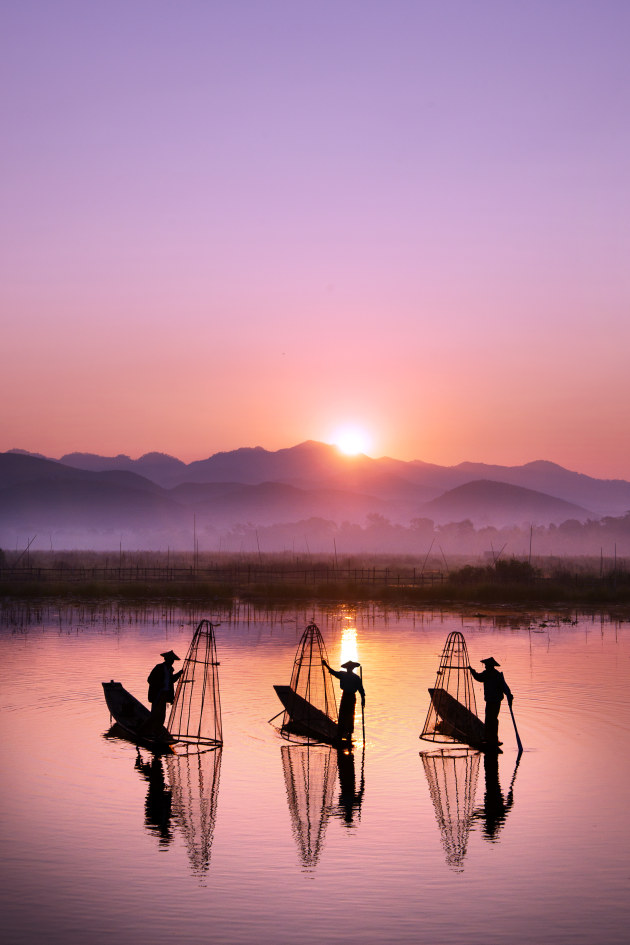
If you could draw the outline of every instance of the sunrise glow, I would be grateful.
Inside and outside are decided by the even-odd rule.
[[[371,441],[370,437],[364,430],[354,427],[348,427],[339,430],[333,438],[333,442],[341,452],[347,455],[356,455],[360,453],[365,453],[369,450]]]
[[[310,441],[334,443],[351,468],[360,454],[449,466],[467,462],[514,466],[542,459],[597,478],[630,478],[627,414],[630,386],[624,356],[630,342],[627,265],[630,231],[618,223],[627,204],[630,134],[621,120],[630,91],[630,4],[417,3],[328,4],[194,3],[182,17],[176,4],[162,4],[146,33],[147,0],[124,5],[61,2],[53,4],[3,3],[0,14],[8,41],[2,62],[12,94],[2,127],[11,146],[3,165],[3,246],[0,271],[6,325],[0,350],[0,397],[17,408],[3,411],[0,452],[19,449],[57,459],[76,451],[110,457],[160,452],[187,463],[248,447],[277,451]]]

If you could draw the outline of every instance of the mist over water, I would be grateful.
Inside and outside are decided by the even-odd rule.
[[[626,940],[630,909],[627,899],[627,767],[623,750],[630,726],[627,674],[630,657],[630,621],[595,615],[465,615],[446,611],[394,612],[375,607],[262,613],[246,606],[213,615],[170,607],[129,609],[115,604],[108,607],[5,606],[0,613],[0,650],[5,676],[0,703],[0,723],[5,754],[4,799],[0,828],[4,854],[0,898],[7,937],[18,945],[42,938],[51,943],[120,942],[313,943],[317,942],[490,943],[620,943]],[[100,682],[114,678],[146,702],[146,676],[164,649],[185,650],[201,616],[221,621],[216,631],[223,710],[224,748],[206,755],[156,758],[126,741],[104,737],[110,726]],[[315,617],[335,666],[352,645],[362,666],[367,697],[365,751],[359,729],[353,755],[340,758],[335,750],[288,744],[267,721],[280,710],[272,685],[289,681],[297,643],[306,623]],[[464,633],[473,666],[490,654],[498,659],[515,696],[514,710],[525,751],[519,758],[508,713],[502,709],[500,727],[504,748],[496,769],[474,751],[445,751],[419,739],[443,644],[451,629]]]

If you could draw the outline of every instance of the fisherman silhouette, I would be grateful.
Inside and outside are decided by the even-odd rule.
[[[337,751],[339,784],[338,812],[348,827],[353,825],[355,811],[359,816],[364,792],[364,779],[362,770],[359,790],[356,789],[356,781],[355,758],[353,752],[347,747],[340,746]]]
[[[148,783],[148,788],[145,803],[145,825],[150,832],[159,835],[160,845],[168,845],[172,840],[171,824],[172,804],[172,791],[166,787],[162,758],[156,754],[150,762],[144,762],[141,755],[138,751],[135,763],[136,768]]]
[[[164,661],[154,667],[148,677],[149,688],[148,693],[148,700],[151,704],[151,724],[157,734],[164,725],[167,703],[172,703],[174,699],[174,682],[182,675],[182,670],[174,673],[173,666],[175,661],[181,660],[173,651],[170,650],[160,654]]]
[[[482,820],[484,837],[490,841],[496,841],[499,833],[514,802],[513,787],[520,756],[518,756],[514,773],[506,798],[504,797],[499,780],[499,767],[498,752],[484,753],[485,791],[483,808],[476,810],[473,814],[473,820]]]
[[[502,701],[505,693],[509,705],[512,706],[513,696],[504,678],[503,673],[496,669],[500,664],[492,657],[481,660],[486,669],[479,673],[470,666],[467,667],[475,680],[483,683],[485,704],[484,737],[483,746],[485,750],[492,750],[500,752],[500,742],[498,736],[498,719]]]
[[[361,665],[351,660],[341,665],[344,672],[334,671],[326,661],[322,659],[322,663],[329,673],[339,679],[342,692],[342,696],[339,709],[338,722],[339,738],[344,739],[350,739],[354,730],[354,720],[356,701],[356,692],[360,693],[363,707],[365,703],[365,694],[361,677],[356,675],[353,670]]]

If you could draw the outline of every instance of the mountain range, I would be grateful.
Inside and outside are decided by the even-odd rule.
[[[135,460],[125,455],[107,457],[83,453],[69,453],[58,460],[16,450],[0,454],[0,547],[23,540],[25,535],[41,532],[57,535],[56,543],[73,540],[73,547],[101,547],[118,533],[137,538],[137,547],[190,547],[191,526],[207,535],[237,529],[303,522],[314,518],[362,525],[379,517],[402,527],[427,518],[437,525],[468,520],[475,528],[561,524],[568,520],[584,521],[625,515],[630,508],[630,482],[596,479],[543,460],[512,467],[470,463],[447,467],[416,461],[344,455],[328,444],[309,441],[273,452],[259,447],[222,452],[188,464],[162,453],[149,453]]]

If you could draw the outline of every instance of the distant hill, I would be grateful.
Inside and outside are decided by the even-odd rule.
[[[259,446],[220,453],[189,464],[162,453],[147,453],[136,461],[127,456],[106,457],[74,452],[57,461],[19,450],[0,454],[0,547],[18,546],[26,534],[54,531],[62,542],[75,542],[82,547],[96,547],[95,529],[105,547],[112,547],[112,535],[125,533],[127,542],[141,548],[174,546],[176,542],[191,548],[193,528],[211,545],[220,531],[291,525],[317,519],[331,527],[370,525],[373,543],[378,542],[379,520],[398,528],[424,530],[454,522],[470,521],[475,528],[533,524],[542,525],[624,516],[630,508],[630,482],[598,480],[541,460],[513,468],[467,463],[452,467],[363,456],[346,457],[331,445],[309,441],[290,448],[270,452]]]
[[[155,452],[148,453],[135,460],[123,454],[112,457],[104,457],[93,454],[76,452],[62,456],[60,462],[71,467],[89,471],[100,472],[108,470],[123,470],[137,473],[163,486],[173,485],[188,467],[182,461],[166,454]]]
[[[12,526],[34,532],[58,528],[107,529],[128,530],[143,527],[152,529],[174,526],[180,527],[182,523],[182,510],[175,502],[150,490],[133,489],[105,480],[65,480],[55,479],[47,482],[32,480],[0,490],[0,520],[3,526]]]
[[[593,510],[599,515],[621,515],[630,510],[630,483],[623,480],[599,480],[580,473],[570,471],[556,464],[546,461],[538,460],[516,467],[507,467],[470,463],[464,463],[452,468],[454,476],[460,479],[461,484],[476,480],[490,480],[503,482],[539,491]]]
[[[63,457],[61,462],[80,468],[97,470],[122,469],[136,472],[167,488],[187,482],[206,483],[236,482],[253,485],[269,482],[281,482],[301,488],[324,488],[365,493],[389,501],[423,503],[466,483],[481,480],[502,482],[547,494],[590,510],[597,515],[622,515],[630,510],[630,482],[623,480],[600,480],[569,470],[550,462],[539,460],[513,467],[466,462],[452,467],[445,467],[416,460],[407,462],[386,457],[375,459],[362,455],[352,457],[344,456],[333,446],[315,441],[307,441],[296,446],[276,451],[268,451],[261,447],[245,448],[215,454],[205,459],[186,464],[165,454],[149,453],[135,461],[125,456],[109,458],[77,453]]]
[[[357,456],[343,456],[335,446],[312,441],[307,441],[294,447],[271,452],[259,447],[215,454],[207,459],[191,463],[187,466],[184,482],[224,482],[229,481],[252,485],[268,482],[280,482],[300,488],[320,488],[367,492],[385,498],[399,497],[405,491],[417,498],[419,485],[405,478],[398,470],[392,470],[380,461],[361,454]]]
[[[472,521],[476,527],[487,525],[498,527],[526,524],[542,525],[559,524],[571,519],[583,522],[595,517],[591,512],[572,503],[532,490],[500,482],[485,480],[477,480],[448,491],[441,496],[425,504],[422,513],[440,524],[468,520]]]
[[[89,481],[116,484],[123,488],[128,488],[155,493],[161,489],[152,481],[135,472],[115,469],[94,473],[70,467],[58,461],[39,457],[35,455],[12,451],[0,454],[0,489],[13,485],[34,481],[46,482],[55,481],[75,482],[80,481]]]
[[[0,524],[33,530],[60,527],[102,527],[126,529],[140,525],[179,524],[185,511],[156,484],[132,472],[117,470],[96,473],[71,468],[58,462],[17,453],[0,453]]]

